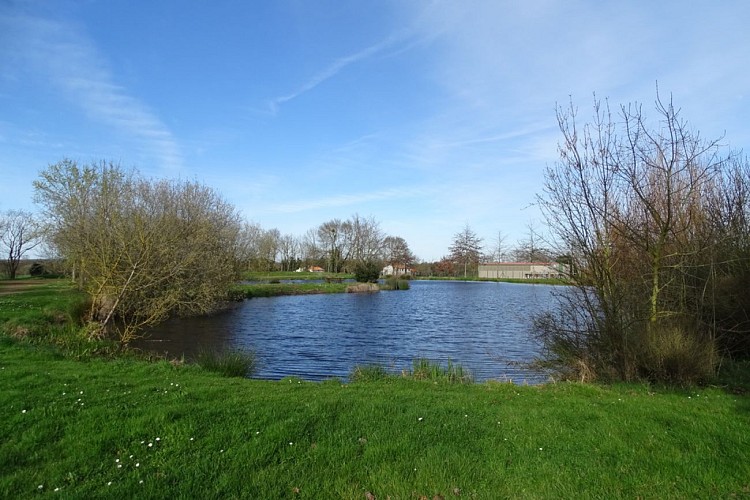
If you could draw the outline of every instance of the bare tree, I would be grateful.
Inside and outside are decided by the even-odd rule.
[[[0,243],[4,248],[6,258],[5,263],[6,273],[10,279],[15,279],[21,261],[26,253],[33,249],[41,243],[39,226],[33,214],[23,210],[10,210],[0,215]]]
[[[320,249],[326,254],[326,264],[328,272],[340,272],[346,269],[351,271],[355,265],[379,260],[381,256],[383,236],[378,223],[373,217],[364,218],[356,214],[347,220],[334,219],[321,224],[318,228],[315,235]],[[311,242],[312,238],[308,236],[307,240]]]
[[[383,241],[383,258],[386,264],[394,265],[396,264],[400,264],[406,267],[410,267],[416,262],[416,258],[409,248],[408,244],[404,238],[397,236],[387,236]]]
[[[279,230],[274,228],[264,231],[260,239],[259,252],[259,270],[266,271],[273,271],[275,268],[280,246],[281,234]]]
[[[237,250],[237,254],[236,258],[244,270],[254,270],[257,266],[260,259],[260,249],[261,241],[264,231],[262,227],[258,223],[245,221],[242,225],[238,237]]]
[[[327,255],[327,271],[335,273],[341,270],[343,263],[344,237],[345,227],[341,220],[337,219],[333,219],[320,225],[317,231],[317,238],[320,243],[321,247]]]
[[[595,101],[593,122],[579,130],[574,106],[558,111],[558,121],[563,137],[559,162],[547,170],[544,194],[537,197],[548,223],[569,253],[580,287],[562,310],[568,319],[546,323],[547,345],[556,355],[596,373],[627,379],[642,376],[659,378],[682,377],[691,370],[706,377],[716,364],[713,329],[700,318],[709,282],[700,277],[710,264],[715,232],[708,222],[707,195],[713,191],[726,159],[719,157],[718,141],[705,141],[689,129],[671,102],[663,102],[657,94],[655,108],[660,120],[655,128],[647,121],[640,105],[621,106],[618,121],[612,117],[608,107]]]
[[[452,244],[449,250],[452,258],[456,262],[463,265],[464,273],[464,277],[467,277],[469,267],[475,267],[479,262],[482,248],[481,244],[483,240],[477,236],[467,223],[462,230],[454,235]]]
[[[372,216],[367,218],[361,217],[358,214],[354,214],[349,221],[352,236],[351,253],[351,259],[354,264],[360,264],[376,262],[379,263],[382,257],[383,241],[384,237],[378,223]]]
[[[325,249],[321,248],[318,238],[318,233],[316,229],[310,229],[302,236],[301,249],[302,259],[305,265],[309,266],[322,264],[324,259]]]
[[[493,246],[490,251],[486,255],[486,261],[490,262],[491,261],[500,262],[507,261],[509,253],[509,249],[506,242],[507,237],[502,231],[498,231],[496,237],[493,241]]]
[[[284,235],[279,240],[279,251],[281,270],[284,271],[290,271],[294,269],[299,265],[300,259],[300,244],[299,239],[292,235]]]
[[[515,259],[520,262],[546,262],[551,260],[551,251],[542,246],[542,239],[539,235],[533,223],[527,225],[528,232],[526,238],[518,242],[513,252]]]
[[[280,247],[281,235],[278,229],[264,230],[257,222],[244,222],[241,230],[239,234],[238,252],[237,256],[241,264],[245,269],[253,271],[270,271],[274,270]]]

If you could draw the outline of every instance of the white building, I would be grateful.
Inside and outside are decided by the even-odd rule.
[[[568,276],[568,269],[566,265],[553,262],[509,262],[505,263],[497,263],[479,264],[478,277],[481,279],[547,279],[564,278]]]
[[[385,266],[381,272],[381,275],[386,276],[397,276],[410,275],[410,276],[414,274],[414,269],[401,264],[390,264]]]

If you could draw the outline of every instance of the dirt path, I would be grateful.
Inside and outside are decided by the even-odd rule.
[[[48,283],[43,280],[0,280],[0,296],[21,292],[34,289]]]

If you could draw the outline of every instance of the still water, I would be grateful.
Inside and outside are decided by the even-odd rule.
[[[551,286],[484,282],[412,281],[410,290],[362,294],[305,295],[250,299],[229,310],[208,317],[175,319],[162,324],[137,346],[173,357],[190,358],[201,349],[239,349],[255,351],[259,362],[256,378],[273,379],[295,376],[308,380],[320,380],[332,377],[346,378],[356,365],[378,363],[395,372],[411,367],[413,359],[422,357],[445,364],[449,359],[469,370],[477,381],[493,379],[533,383],[544,382],[544,375],[523,368],[517,364],[530,361],[539,353],[539,347],[529,334],[532,316],[553,306]]]

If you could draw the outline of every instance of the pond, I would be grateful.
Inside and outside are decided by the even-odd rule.
[[[206,317],[174,319],[161,324],[135,346],[150,351],[189,359],[202,349],[238,349],[255,351],[260,366],[253,377],[267,379],[296,376],[306,380],[321,380],[333,377],[346,378],[356,365],[380,364],[395,372],[410,368],[414,359],[423,358],[444,364],[449,360],[469,370],[477,381],[492,379],[539,383],[545,380],[542,374],[518,365],[530,361],[539,354],[539,346],[529,334],[533,315],[553,307],[553,286],[488,282],[412,281],[408,291],[384,291],[372,294],[301,295],[250,299],[229,310]]]

